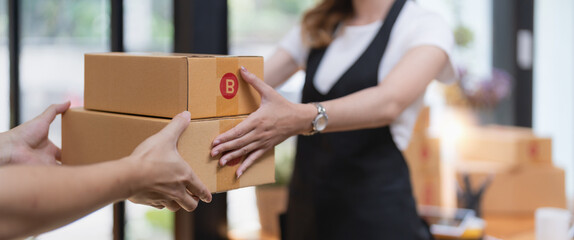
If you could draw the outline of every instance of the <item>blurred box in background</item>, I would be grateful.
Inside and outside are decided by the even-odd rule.
[[[462,173],[469,174],[470,180],[475,189],[490,176],[492,176],[491,182],[484,192],[481,205],[483,213],[488,215],[505,214],[515,214],[532,216],[537,208],[542,207],[551,207],[566,208],[565,183],[564,170],[551,166],[530,166],[517,169],[512,169],[502,166],[497,167],[491,164],[482,165],[481,163],[471,162],[469,163],[462,163],[466,168],[458,168],[457,179],[462,182]]]
[[[552,165],[552,152],[551,139],[536,136],[529,128],[498,126],[487,126],[485,127],[478,127],[462,138],[458,146],[459,160],[456,167],[457,171],[457,178],[461,184],[462,174],[468,174],[475,189],[490,176],[492,180],[484,193],[481,206],[484,214],[517,214],[532,215],[538,207],[555,207],[566,208],[565,181],[565,171]]]
[[[436,138],[430,138],[427,134],[427,130],[429,126],[430,112],[429,107],[424,107],[420,112],[411,137],[409,145],[403,153],[409,167],[413,192],[418,205],[428,205],[446,207],[453,207],[456,199],[454,184],[454,171],[445,163],[441,161],[440,152],[440,139]]]
[[[548,165],[552,165],[552,140],[549,138],[542,138],[535,135],[531,129],[527,128],[503,126],[496,126],[479,127],[473,129],[457,143],[457,151],[460,158],[466,161],[486,161],[508,163],[513,167],[528,164],[540,163]]]

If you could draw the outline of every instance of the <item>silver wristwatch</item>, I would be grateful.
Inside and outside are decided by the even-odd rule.
[[[312,122],[312,130],[308,133],[304,135],[308,135],[307,136],[313,135],[322,131],[326,128],[328,121],[328,117],[326,113],[326,109],[319,103],[317,102],[313,102],[317,109],[317,115]]]

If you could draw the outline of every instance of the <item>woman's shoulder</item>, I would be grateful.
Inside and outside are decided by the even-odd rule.
[[[405,6],[399,17],[394,35],[395,41],[399,43],[407,49],[423,44],[429,44],[441,46],[442,48],[449,49],[453,41],[452,28],[440,14],[424,7],[412,1],[407,1]]]
[[[407,1],[404,7],[401,18],[402,22],[407,26],[413,26],[429,28],[449,28],[448,24],[445,20],[442,15],[434,11],[424,7],[415,2],[411,1]]]
[[[304,67],[305,63],[309,49],[303,41],[301,33],[301,25],[296,25],[284,36],[279,43],[279,47],[287,51],[295,61],[299,67]]]

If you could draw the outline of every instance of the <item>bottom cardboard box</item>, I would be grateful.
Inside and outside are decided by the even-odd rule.
[[[441,163],[433,168],[419,169],[411,169],[410,174],[413,194],[416,200],[418,205],[437,206],[448,208],[456,207],[456,178],[454,171],[450,165],[445,163]]]
[[[81,108],[73,108],[63,114],[62,123],[62,164],[72,165],[89,164],[100,162],[120,159],[131,154],[134,149],[143,141],[156,133],[169,123],[170,119],[155,118],[85,110]],[[214,157],[210,156],[211,143],[216,136],[230,129],[247,117],[244,116],[197,120],[192,120],[180,138],[177,147],[180,154],[211,192],[220,192],[243,187],[275,182],[274,157],[274,151],[270,150],[266,153],[242,175],[240,179],[236,179],[235,172],[239,165],[219,167],[218,162],[219,156]]]
[[[446,207],[456,207],[456,202],[455,182],[454,170],[450,164],[441,160],[440,155],[440,140],[437,138],[429,138],[425,132],[415,131],[412,136],[408,147],[403,153],[409,167],[413,192],[418,205],[428,205]]]

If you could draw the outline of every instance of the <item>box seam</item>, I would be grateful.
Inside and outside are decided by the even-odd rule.
[[[89,109],[84,107],[83,109],[86,111],[108,114],[116,114],[128,116],[139,117],[150,118],[164,120],[171,120],[172,118],[161,117],[155,116],[136,114],[120,112],[108,111]],[[232,119],[236,119],[249,116],[249,114],[242,114],[238,115],[229,116],[217,117],[195,118],[189,120],[198,122],[200,121],[221,120]]]

